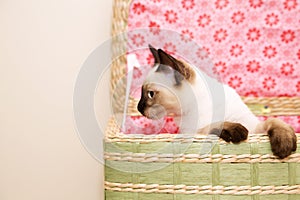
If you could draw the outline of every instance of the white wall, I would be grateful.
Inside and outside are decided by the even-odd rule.
[[[80,142],[75,130],[72,107],[72,101],[73,89],[76,77],[81,65],[91,51],[110,36],[112,0],[14,0],[0,0],[0,7],[0,200],[7,200],[70,200],[98,200],[103,198],[102,189],[103,167],[89,155]],[[108,84],[104,93],[108,97]]]

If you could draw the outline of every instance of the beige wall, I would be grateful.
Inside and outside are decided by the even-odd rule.
[[[112,0],[14,0],[0,0],[0,121],[0,200],[7,200],[70,200],[98,200],[103,198],[102,191],[103,166],[94,160],[80,143],[75,130],[72,107],[72,101],[73,89],[76,77],[81,65],[91,51],[109,37]],[[107,95],[107,86],[104,94]],[[108,115],[106,110],[104,114]]]

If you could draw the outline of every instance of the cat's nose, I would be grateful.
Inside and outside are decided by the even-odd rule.
[[[146,102],[145,101],[141,99],[138,104],[137,108],[139,112],[143,115],[144,115],[145,105]]]

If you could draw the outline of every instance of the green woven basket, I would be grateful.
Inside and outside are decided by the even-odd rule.
[[[105,141],[105,193],[106,199],[112,200],[129,199],[144,200],[149,199],[178,199],[182,200],[199,199],[262,199],[299,200],[300,196],[300,135],[298,135],[298,151],[283,160],[276,159],[271,152],[268,136],[264,135],[250,135],[247,142],[242,143],[238,145],[225,143],[224,141],[201,135],[192,136],[183,134],[177,135],[165,134],[149,136],[141,135],[126,135],[119,132],[114,120],[111,120]]]
[[[247,200],[275,200],[300,200],[300,134],[297,135],[298,143],[297,152],[282,160],[277,159],[272,155],[268,137],[264,135],[250,135],[247,142],[237,145],[225,143],[224,141],[199,135],[173,135],[169,134],[151,135],[126,135],[121,132],[113,117],[108,125],[104,141],[105,175],[105,200],[151,200],[156,199],[169,200],[189,200],[193,199],[210,200],[240,199]],[[127,39],[125,34],[118,37],[113,37],[112,51],[114,57],[118,58],[111,63],[111,89],[114,112],[122,115],[124,104],[126,81],[126,56],[123,54],[126,50]],[[244,98],[244,100],[255,114],[267,116],[278,115],[300,115],[300,97],[261,98]],[[126,31],[128,15],[131,0],[114,0],[112,35],[117,35]],[[128,115],[138,115],[136,108],[136,99],[131,98],[128,110]],[[269,108],[267,112],[263,109],[266,104]],[[120,79],[125,82],[119,88]]]

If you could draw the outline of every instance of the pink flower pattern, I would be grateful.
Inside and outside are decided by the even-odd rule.
[[[215,7],[218,9],[222,9],[228,6],[229,2],[228,0],[216,0],[215,3]]]
[[[213,36],[215,41],[217,42],[221,42],[225,40],[228,35],[227,32],[227,30],[220,28],[222,29],[220,29],[216,31],[215,32],[214,36]]]
[[[233,14],[231,18],[232,22],[232,23],[237,24],[238,24],[242,23],[245,19],[245,14],[243,12],[239,11],[234,13]]]
[[[213,71],[214,69],[214,73],[219,74],[221,74],[225,72],[227,68],[226,63],[221,61],[217,62],[219,63],[215,63],[214,67]]]
[[[181,32],[181,39],[186,42],[190,41],[194,38],[193,33],[194,32],[192,32],[187,29],[182,31]]]
[[[134,34],[132,38],[131,38],[134,45],[136,45],[138,47],[143,45],[145,41],[144,36],[140,34]]]
[[[270,26],[272,27],[273,26],[278,24],[279,22],[279,16],[273,13],[269,14],[267,14],[265,18],[265,23]]]
[[[198,21],[198,26],[203,27],[205,27],[209,25],[211,21],[211,19],[210,15],[204,14],[202,15],[200,15],[197,21]]]
[[[300,2],[296,0],[276,0],[272,1],[260,0],[233,1],[227,0],[198,1],[194,0],[174,0],[170,1],[154,0],[132,0],[130,9],[127,30],[133,30],[145,27],[149,29],[149,33],[136,32],[128,35],[128,48],[137,49],[136,53],[141,64],[150,65],[147,70],[135,69],[132,87],[137,92],[154,60],[146,48],[149,43],[156,47],[162,48],[184,59],[188,55],[194,55],[190,60],[203,71],[216,76],[225,83],[233,86],[241,96],[267,97],[272,96],[300,96]],[[300,117],[279,117],[292,124],[296,130],[300,131]],[[163,30],[172,30],[177,32],[179,36],[176,40],[171,35],[165,35]],[[193,49],[189,45],[193,41],[200,45]],[[152,132],[148,130],[156,127],[147,126],[147,133]],[[141,118],[130,121],[141,121],[148,124]],[[205,64],[206,60],[212,60],[210,65]],[[177,129],[171,125],[173,133]],[[161,133],[167,130],[163,127]]]
[[[199,59],[203,60],[209,58],[209,49],[205,47],[201,47],[203,48],[199,48],[196,53],[196,55]]]
[[[230,86],[235,89],[240,87],[242,84],[242,78],[238,76],[232,76],[234,77],[230,77],[230,79],[228,83],[229,85]]]
[[[133,8],[132,8],[134,13],[138,15],[139,15],[145,12],[146,10],[145,4],[144,6],[142,3],[135,3],[137,4],[133,4]]]
[[[275,57],[277,53],[276,48],[270,45],[268,46],[266,46],[263,51],[263,55],[267,58],[270,58],[268,59]]]
[[[150,33],[151,31],[154,35],[158,35],[160,31],[160,25],[158,23],[151,21],[149,22],[149,26],[148,26],[150,30]]]
[[[300,91],[300,81],[298,81],[296,85],[296,88],[299,93]]]
[[[247,65],[246,64],[247,71],[251,72],[252,73],[258,72],[261,67],[259,62],[255,60],[251,60],[253,61],[249,61]]]
[[[291,30],[286,30],[288,31],[283,31],[281,35],[281,38],[282,42],[288,43],[293,41],[295,38],[295,32]]]
[[[195,1],[193,0],[182,0],[181,4],[182,2],[182,7],[187,10],[192,9],[193,9],[195,5]]]
[[[177,13],[173,10],[167,10],[165,13],[165,20],[169,23],[171,24],[176,22],[178,18],[177,15]]]
[[[240,45],[236,44],[232,46],[230,50],[230,53],[232,57],[237,57],[242,55],[243,51],[243,47]]]
[[[280,70],[281,68],[281,73],[285,75],[285,76],[292,75],[294,71],[294,66],[290,63],[284,63],[284,65],[283,63],[281,67]]]
[[[251,97],[258,97],[258,93],[255,91],[250,91],[246,93],[246,96]]]
[[[297,0],[285,0],[284,3],[284,8],[288,10],[297,9],[295,8],[299,5],[298,4]]]
[[[258,8],[262,6],[263,5],[263,1],[261,0],[249,0],[250,6],[250,7],[254,8]]]
[[[248,40],[253,42],[254,41],[259,40],[260,36],[261,36],[260,31],[260,30],[256,28],[252,28],[248,30],[247,34],[247,38]]]
[[[268,77],[264,79],[263,82],[263,87],[267,90],[273,89],[276,85],[276,83],[275,79],[271,77]]]
[[[167,42],[169,43],[165,43],[163,47],[164,50],[168,53],[172,54],[176,53],[176,45],[175,45],[171,42]]]

